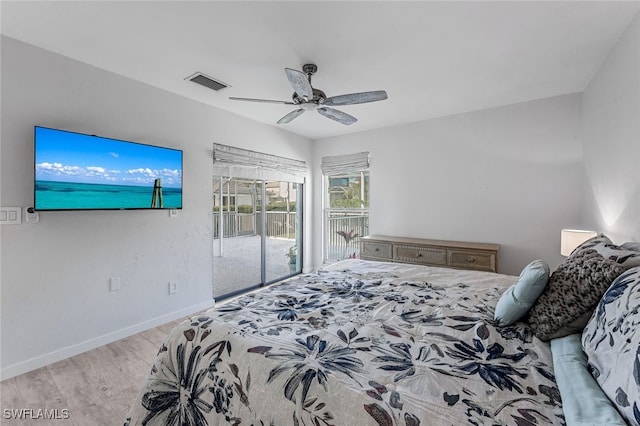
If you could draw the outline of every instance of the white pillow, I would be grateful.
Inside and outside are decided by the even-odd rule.
[[[635,251],[639,251],[640,253],[640,242],[626,242],[622,244],[619,246],[623,249]]]

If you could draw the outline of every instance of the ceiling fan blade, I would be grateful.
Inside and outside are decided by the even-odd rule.
[[[269,103],[273,103],[291,105],[295,105],[293,102],[289,101],[270,100],[264,99],[247,98],[235,97],[229,97],[230,100],[248,101],[252,102]]]
[[[358,120],[354,117],[341,111],[331,108],[319,107],[321,108],[317,108],[318,113],[322,115],[338,122],[342,124],[349,125],[354,123]]]
[[[288,123],[296,118],[306,111],[303,109],[298,109],[289,113],[280,119],[277,123],[277,124],[281,124]]]
[[[311,85],[306,76],[303,72],[289,68],[285,68],[285,72],[288,79],[295,92],[301,97],[309,100],[313,99],[313,90]]]
[[[373,91],[340,95],[327,98],[322,105],[331,106],[336,106],[358,104],[379,101],[387,99],[387,95],[386,91],[382,90],[383,91]]]

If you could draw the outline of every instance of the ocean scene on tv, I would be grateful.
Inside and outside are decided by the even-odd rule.
[[[182,151],[130,142],[39,127],[35,128],[35,210],[115,209],[182,209]]]

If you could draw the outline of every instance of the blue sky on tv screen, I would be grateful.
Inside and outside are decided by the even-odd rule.
[[[114,185],[153,186],[155,179],[160,177],[163,187],[181,188],[182,179],[182,152],[177,150],[63,131],[39,127],[36,127],[36,145],[35,158],[36,180],[63,182],[86,183]]]

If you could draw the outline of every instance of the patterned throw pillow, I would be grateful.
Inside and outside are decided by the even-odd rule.
[[[600,242],[591,247],[607,259],[612,260],[628,269],[633,267],[640,266],[640,252],[635,250],[629,250],[611,243]]]
[[[573,256],[583,250],[591,248],[599,244],[614,244],[606,235],[601,233],[585,241],[573,250],[570,256]]]
[[[529,312],[529,322],[534,333],[541,340],[545,341],[575,332],[576,325],[575,320],[582,317],[584,322],[579,329],[585,324],[590,312],[594,309],[600,299],[616,277],[624,272],[624,268],[613,261],[606,259],[593,249],[584,249],[566,259],[551,275],[547,286]],[[560,332],[564,327],[571,324],[573,331]]]
[[[640,243],[628,242],[619,246],[615,244],[604,234],[600,234],[587,240],[574,249],[570,256],[574,256],[586,249],[594,249],[606,259],[610,259],[622,265],[627,269],[638,266],[640,266]]]
[[[588,358],[588,366],[592,374],[604,392],[615,404],[619,411],[631,425],[640,425],[640,266],[628,270],[617,278],[598,304],[596,312],[587,325],[582,335],[582,346]]]

